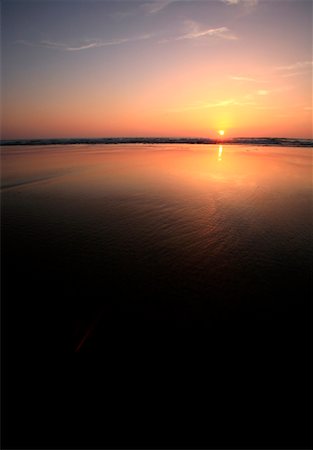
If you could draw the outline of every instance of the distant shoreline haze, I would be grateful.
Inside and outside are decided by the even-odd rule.
[[[191,138],[183,137],[179,138],[175,137],[105,137],[103,138],[71,138],[17,139],[5,139],[0,141],[1,146],[8,145],[56,145],[91,144],[174,144],[221,144],[254,144],[258,145],[271,146],[275,145],[280,146],[288,146],[295,147],[299,146],[304,147],[313,147],[313,139],[291,138],[263,137],[253,138],[249,137],[212,139],[210,138]]]

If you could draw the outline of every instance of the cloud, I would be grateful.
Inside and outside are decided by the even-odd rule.
[[[227,27],[223,27],[213,28],[202,29],[198,23],[194,21],[189,20],[184,22],[188,30],[188,32],[175,38],[175,40],[196,39],[204,37],[215,37],[223,39],[232,40],[238,40],[237,36],[233,35]]]
[[[212,28],[196,32],[188,33],[184,35],[178,37],[176,40],[189,39],[195,39],[207,36],[210,37],[216,37],[224,39],[233,40],[239,39],[235,36],[236,35],[231,34],[229,29],[226,27],[221,27],[217,28]]]
[[[171,108],[167,111],[172,112],[181,112],[185,111],[202,109],[220,107],[227,106],[231,104],[233,104],[234,100],[230,99],[231,100],[226,100],[213,103],[207,103],[199,102],[199,104],[196,104],[183,107],[173,108]]]
[[[135,11],[117,11],[109,14],[109,16],[115,19],[123,19],[128,18],[135,15],[136,14]]]
[[[258,0],[221,0],[219,1],[223,3],[227,6],[225,7],[230,7],[234,12],[236,14],[235,18],[237,19],[242,18],[253,13],[255,10],[258,4]]]
[[[313,65],[313,61],[302,61],[291,64],[292,65],[280,66],[276,67],[275,70],[280,71],[292,71],[304,69],[308,69],[312,67]]]
[[[29,42],[31,41],[21,40],[15,41],[15,43],[33,47],[38,47],[47,48],[65,51],[79,51],[87,49],[104,47],[109,46],[115,45],[119,45],[124,43],[136,41],[148,39],[153,36],[150,34],[143,35],[131,38],[120,38],[109,40],[101,40],[97,39],[87,40],[81,41],[79,44],[73,45],[66,43],[44,40],[40,41],[37,43]]]
[[[150,38],[152,35],[147,34],[145,35],[139,36],[132,38],[122,38],[110,40],[86,40],[79,44],[75,45],[70,45],[66,43],[57,42],[45,40],[43,40],[37,43],[33,43],[28,41],[21,40],[15,42],[17,43],[29,46],[35,47],[39,47],[48,48],[66,51],[78,51],[92,48],[96,48],[108,46],[117,45],[129,42],[141,40]]]
[[[258,1],[259,0],[219,0],[222,2],[228,5],[237,5],[241,4],[247,6],[253,6],[257,5]]]
[[[176,0],[157,0],[146,3],[145,3],[141,5],[147,14],[154,14],[159,12],[165,8]]]
[[[236,106],[240,106],[255,105],[256,103],[252,101],[240,101],[233,99],[226,99],[228,100],[216,101],[218,102],[208,103],[200,102],[196,104],[188,106],[177,108],[172,108],[167,111],[172,112],[182,112],[192,110],[205,109],[221,107],[226,107],[232,105]]]
[[[230,5],[234,5],[239,3],[239,0],[221,0],[222,2],[227,4]]]
[[[228,99],[230,100],[225,100],[214,103],[210,103],[206,104],[202,107],[207,108],[221,107],[230,105],[235,103],[235,100],[233,99]]]
[[[237,81],[242,81],[255,82],[259,81],[257,79],[248,77],[238,76],[229,76],[230,79]]]
[[[308,60],[306,61],[299,61],[289,65],[275,67],[274,70],[279,73],[281,77],[286,78],[294,77],[300,75],[307,74],[310,69],[312,70],[313,65],[313,61]]]
[[[258,90],[257,93],[257,95],[264,96],[268,95],[269,93],[269,91],[267,90]]]
[[[280,93],[288,91],[294,88],[292,87],[294,86],[279,86],[281,87],[273,88],[270,90],[261,89],[257,91],[256,92],[257,95],[261,96],[265,96],[269,95],[273,93]]]
[[[96,41],[84,41],[86,42],[79,45],[72,46],[67,44],[66,44],[58,42],[48,41],[40,41],[38,45],[42,47],[44,47],[54,49],[58,49],[68,51],[78,51],[91,48],[97,48],[106,45],[115,45],[121,43],[120,40],[103,42],[95,40]]]
[[[281,77],[286,78],[294,77],[300,75],[306,74],[308,73],[307,70],[300,70],[302,71],[290,72],[283,73],[282,72]]]
[[[270,110],[268,111],[277,110],[280,108],[277,106],[266,106],[262,105],[264,106],[256,106],[255,109],[258,110],[263,111],[263,110],[265,111]]]

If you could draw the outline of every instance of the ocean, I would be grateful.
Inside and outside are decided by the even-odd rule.
[[[220,448],[254,447],[252,436],[258,436],[258,443],[276,448],[306,448],[308,440],[308,424],[311,336],[312,153],[308,146],[297,143],[203,143],[169,142],[64,143],[38,142],[34,145],[3,145],[1,150],[2,166],[2,275],[3,341],[6,356],[10,361],[23,352],[36,358],[38,371],[40,355],[52,354],[103,359],[110,368],[114,361],[120,372],[144,371],[152,360],[160,371],[169,371],[176,357],[198,371],[192,380],[199,379],[202,401],[194,404],[197,416],[199,407],[218,406],[216,422],[232,429],[218,439],[216,428],[207,434],[201,420],[188,438],[167,440],[160,434],[155,435],[155,445],[197,446],[196,434],[200,442]],[[148,440],[119,441],[110,436],[105,444],[141,447],[149,444]],[[203,373],[212,387],[212,376],[220,393],[205,391]],[[238,404],[244,405],[245,413],[239,420],[236,412]],[[198,367],[205,362],[211,367],[207,373]],[[190,385],[179,397],[190,397]],[[129,361],[130,354],[134,366],[123,366],[122,361]],[[11,362],[11,373],[18,367]]]

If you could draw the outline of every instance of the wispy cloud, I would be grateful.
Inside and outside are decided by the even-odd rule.
[[[141,5],[141,6],[147,14],[155,14],[159,12],[165,8],[176,0],[153,0],[155,1],[148,2]]]
[[[280,71],[293,71],[297,70],[308,69],[312,67],[313,65],[313,61],[309,61],[302,61],[294,63],[289,65],[283,66],[279,66],[275,68],[275,70]]]
[[[109,16],[115,19],[118,19],[122,20],[133,16],[137,13],[134,11],[117,11],[109,14]]]
[[[253,82],[257,82],[260,81],[254,78],[247,77],[241,76],[229,76],[230,79],[237,81],[242,81]]]
[[[253,13],[256,9],[258,4],[258,0],[221,0],[219,1],[225,4],[227,8],[231,8],[235,14],[235,19],[237,20]]]
[[[241,4],[247,6],[253,6],[257,5],[258,1],[259,0],[219,0],[222,2],[228,5],[237,5]]]
[[[262,96],[270,95],[268,94],[271,93],[267,90],[258,90],[257,93],[257,95]]]
[[[229,40],[236,40],[239,38],[232,33],[226,26],[214,28],[205,28],[201,27],[199,23],[191,20],[184,21],[185,33],[175,37],[168,39],[164,39],[160,42],[164,43],[173,40],[190,40],[202,38],[208,37],[217,38]]]
[[[182,112],[192,110],[207,109],[211,108],[226,107],[231,105],[238,106],[243,106],[252,105],[250,106],[257,104],[253,101],[239,101],[235,99],[227,99],[225,100],[219,101],[206,103],[204,102],[199,102],[193,105],[185,106],[186,107],[171,108],[167,111],[170,112]]]
[[[227,4],[230,5],[235,5],[239,3],[239,0],[221,0],[222,2]]]
[[[305,74],[309,73],[308,72],[307,70],[299,70],[301,71],[290,72],[286,72],[281,74],[281,77],[286,78],[290,78]]]
[[[208,37],[216,37],[229,40],[236,40],[238,39],[235,35],[231,34],[230,30],[226,27],[220,27],[218,28],[211,28],[196,32],[187,33],[187,34],[177,37],[176,40],[189,39],[195,39],[207,36]]]
[[[289,91],[294,88],[292,87],[294,86],[281,86],[279,87],[274,87],[271,89],[270,90],[266,89],[260,89],[254,92],[254,94],[247,94],[252,98],[254,98],[254,95],[257,95],[261,97],[264,97],[268,95],[275,94],[280,94],[280,93]]]
[[[228,99],[230,100],[225,100],[212,103],[209,103],[199,102],[195,104],[181,107],[173,108],[171,108],[167,111],[172,112],[181,112],[185,111],[202,109],[220,107],[227,106],[231,104],[233,104],[234,100],[232,99]]]
[[[256,91],[256,94],[259,96],[267,96],[271,94],[281,93],[286,92],[294,88],[293,87],[293,86],[288,85],[286,86],[282,86],[270,89],[271,90],[264,89],[260,89]]]
[[[80,42],[75,45],[71,45],[67,43],[58,42],[46,40],[42,40],[38,42],[32,42],[25,40],[21,40],[15,41],[15,43],[28,46],[35,47],[39,47],[59,50],[66,51],[79,51],[88,49],[97,48],[115,45],[119,45],[124,43],[142,40],[148,39],[153,36],[150,34],[146,34],[144,35],[138,36],[130,38],[120,38],[109,40],[90,39],[86,40]]]
[[[233,104],[234,104],[237,102],[233,99],[226,99],[228,100],[224,100],[213,103],[208,103],[202,106],[202,107],[207,108],[223,107],[226,106]]]
[[[258,110],[263,111],[267,111],[278,110],[279,108],[278,106],[264,105],[260,106],[256,106],[255,109]]]

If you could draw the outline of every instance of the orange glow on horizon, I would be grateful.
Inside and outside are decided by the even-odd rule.
[[[150,14],[134,2],[91,2],[85,17],[80,5],[74,5],[71,15],[67,10],[69,23],[81,22],[81,26],[64,26],[67,22],[63,17],[63,2],[53,2],[53,10],[60,21],[48,22],[51,33],[43,42],[42,30],[47,17],[39,2],[31,2],[41,20],[32,22],[34,37],[28,41],[28,22],[23,23],[23,30],[16,26],[23,14],[22,2],[14,2],[14,15],[5,16],[8,21],[3,38],[3,64],[5,71],[3,82],[1,139],[14,139],[88,137],[192,137],[222,139],[224,129],[228,137],[267,137],[312,138],[312,107],[311,20],[305,25],[292,19],[299,8],[307,13],[303,17],[310,17],[310,2],[277,2],[253,2],[253,14],[243,15],[241,27],[234,23],[228,27],[229,13],[244,9],[243,1],[226,2],[205,0],[192,5],[192,20],[181,21],[189,7],[185,2],[163,2],[160,10]],[[263,15],[266,8],[277,13],[280,8],[279,21],[266,22]],[[251,21],[263,20],[264,27],[253,27]],[[85,41],[85,36],[99,36],[99,38]],[[11,8],[10,2],[5,2],[5,8]],[[268,33],[260,32],[266,25]],[[52,37],[59,35],[60,41]]]

